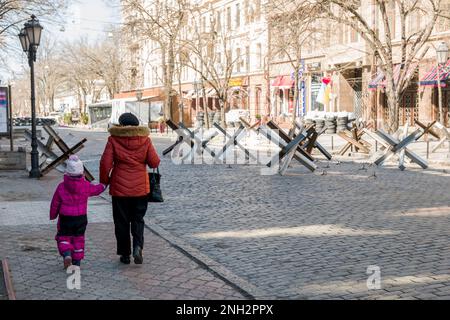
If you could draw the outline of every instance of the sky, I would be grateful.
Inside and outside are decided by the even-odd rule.
[[[41,24],[44,27],[42,37],[50,37],[58,41],[65,41],[76,40],[80,38],[85,37],[91,41],[95,41],[100,38],[108,36],[108,34],[105,30],[112,25],[119,26],[121,21],[120,15],[119,0],[69,0],[69,5],[66,11],[51,17],[38,17]],[[9,67],[13,70],[21,70],[23,64],[27,68],[25,56],[21,57],[16,57],[12,56],[8,62]],[[0,69],[0,80],[7,81],[12,78],[11,73],[7,70]],[[20,46],[18,39],[15,44],[19,50]]]
[[[105,35],[105,31],[104,30],[112,24],[116,25],[120,25],[120,10],[118,5],[119,1],[97,0],[76,0],[71,2],[64,17],[61,19],[42,19],[42,23],[48,32],[59,39],[76,39],[82,37],[87,37],[91,40],[94,40]]]

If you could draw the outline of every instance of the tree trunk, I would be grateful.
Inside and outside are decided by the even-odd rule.
[[[172,95],[173,87],[173,79],[175,66],[175,62],[174,45],[173,41],[169,41],[168,56],[168,61],[166,73],[165,85],[166,91],[168,95],[167,102],[168,106],[167,107],[167,111],[168,119],[172,119],[173,118],[172,109],[173,99]]]
[[[205,82],[201,81],[202,95],[203,101],[203,105],[205,121],[205,125],[207,130],[211,129],[210,128],[208,106],[208,99],[207,99],[205,90],[204,83]]]
[[[221,124],[223,128],[226,128],[225,114],[225,110],[227,105],[226,98],[224,100],[220,99],[220,104],[221,110],[220,108],[221,116]]]
[[[179,98],[178,104],[179,110],[179,122],[180,122],[184,124],[184,109],[183,96],[181,80],[181,71],[180,69],[178,76],[178,86],[179,94],[178,92]]]
[[[169,106],[170,100],[170,90],[168,82],[168,64],[166,64],[166,51],[164,47],[165,46],[161,46],[161,59],[163,63],[162,70],[163,70],[163,74],[162,79],[163,77],[164,91],[164,120],[166,120],[170,118],[170,104]]]
[[[387,101],[389,118],[387,122],[388,131],[392,134],[392,133],[396,132],[399,126],[399,102],[395,94],[395,92],[389,91],[386,92],[387,96]]]
[[[54,100],[55,100],[54,98],[55,94],[53,93],[51,98],[50,105],[50,112],[54,112],[55,111],[54,106]]]

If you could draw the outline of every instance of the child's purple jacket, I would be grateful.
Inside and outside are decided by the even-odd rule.
[[[67,216],[78,216],[87,214],[87,208],[88,198],[91,196],[97,196],[105,190],[105,186],[102,184],[92,184],[85,180],[84,176],[80,177],[72,177],[64,174],[64,181],[59,184],[54,194],[50,208],[50,220],[53,220],[57,218],[59,214]]]

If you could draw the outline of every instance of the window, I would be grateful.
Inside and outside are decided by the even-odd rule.
[[[151,86],[151,81],[152,71],[150,67],[147,67],[145,72],[145,80],[146,84],[150,84]]]
[[[236,10],[235,14],[236,14],[235,18],[235,22],[236,28],[239,28],[240,26],[240,16],[241,14],[240,9],[240,5],[238,2],[236,5]]]
[[[395,39],[396,31],[396,6],[394,1],[391,1],[387,7],[387,10],[388,22],[390,30],[391,38],[394,39]]]
[[[231,7],[228,7],[227,10],[227,27],[228,29],[232,29],[231,18]]]
[[[257,43],[257,66],[260,70],[262,67],[262,48],[261,43]]]
[[[216,68],[216,72],[220,75],[223,74],[222,56],[220,52],[219,51],[216,55],[216,60],[215,64]]]
[[[156,85],[158,82],[158,68],[155,66],[153,66],[152,69],[152,85]]]
[[[249,22],[249,0],[245,0],[244,5],[244,22],[246,26]]]
[[[447,17],[440,17],[437,19],[436,26],[436,31],[439,32],[444,32],[450,30],[450,19]],[[441,6],[440,7],[443,13],[448,16],[448,14],[446,14],[450,12],[450,0],[445,0],[441,2]]]
[[[415,11],[409,15],[409,26],[408,31],[409,33],[413,33],[418,31],[420,27],[420,16],[419,12]],[[450,8],[449,9],[450,11]]]
[[[261,17],[261,0],[255,0],[255,21],[259,21]]]
[[[245,50],[246,50],[245,53],[245,63],[246,71],[249,72],[250,70],[250,48],[248,45]]]
[[[350,27],[350,42],[353,43],[358,42],[358,34],[356,30]]]
[[[206,31],[206,17],[202,17],[202,32],[205,33]]]
[[[236,72],[240,73],[241,71],[241,52],[240,48],[237,48],[236,51],[236,62],[235,60],[236,68]]]
[[[182,79],[183,81],[187,81],[188,79],[188,75],[189,71],[188,67],[184,66],[183,68],[182,66]]]
[[[338,35],[337,33],[338,44],[343,44],[344,42],[344,26],[343,24],[339,24],[338,28],[337,29]]]
[[[216,25],[216,31],[219,32],[221,31],[221,11],[219,11],[217,12]]]
[[[213,59],[214,47],[214,45],[212,44],[208,44],[206,50],[207,48],[207,55],[208,59]]]

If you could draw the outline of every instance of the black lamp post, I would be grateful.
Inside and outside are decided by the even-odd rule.
[[[39,178],[41,175],[39,165],[39,155],[37,147],[36,124],[35,90],[34,67],[34,63],[36,60],[36,55],[37,49],[40,43],[41,33],[43,28],[39,23],[38,19],[33,14],[30,20],[25,23],[23,28],[18,35],[24,52],[28,54],[28,59],[31,75],[31,102],[32,124],[32,138],[31,145],[32,149],[31,154],[31,170],[29,174],[30,178]]]

